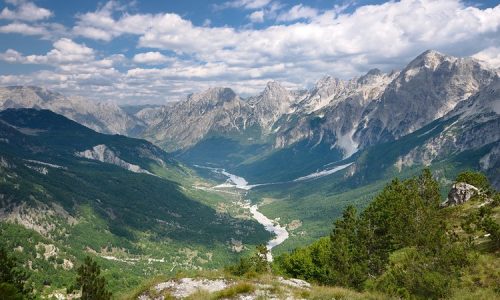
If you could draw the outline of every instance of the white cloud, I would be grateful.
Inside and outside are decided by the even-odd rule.
[[[73,28],[73,32],[77,34],[76,35],[85,37],[91,39],[96,40],[111,41],[113,38],[113,34],[102,29],[97,28],[90,26],[80,26],[78,25]]]
[[[54,14],[50,10],[36,6],[34,3],[21,1],[11,1],[10,3],[17,6],[13,11],[6,6],[0,13],[0,19],[14,20],[29,21],[37,21],[41,20],[46,19],[52,16]]]
[[[131,15],[125,13],[119,20],[115,20],[112,15],[117,8],[113,1],[109,1],[106,5],[94,12],[90,12],[83,14],[77,16],[78,20],[76,26],[73,27],[73,33],[77,36],[81,36],[96,40],[110,41],[114,38],[123,34],[134,34],[138,35],[143,34],[150,28],[155,25],[156,16],[149,14],[141,14]]]
[[[134,64],[128,65],[123,56],[100,58],[99,53],[82,44],[67,41],[67,47],[54,44],[54,48],[45,55],[24,56],[14,50],[5,51],[0,58],[9,62],[49,64],[55,69],[34,73],[31,79],[26,75],[0,77],[0,83],[17,82],[23,84],[45,83],[60,90],[74,90],[78,93],[112,96],[133,101],[140,99],[159,101],[165,97],[178,97],[213,85],[234,87],[237,92],[258,93],[268,80],[280,80],[290,87],[304,87],[326,74],[348,79],[375,67],[387,71],[400,68],[425,49],[435,49],[452,55],[488,58],[493,64],[498,58],[498,41],[500,37],[500,5],[494,8],[484,9],[469,7],[459,0],[402,0],[389,2],[379,5],[361,6],[351,13],[339,6],[320,13],[301,4],[284,12],[276,2],[267,1],[267,6],[251,10],[263,12],[262,18],[272,20],[271,11],[287,23],[256,29],[249,27],[242,28],[199,26],[176,14],[168,13],[149,14],[118,12],[113,5],[106,5],[93,12],[78,15],[73,34],[91,39],[111,42],[114,38],[125,35],[137,39],[137,47],[147,49],[132,58],[135,63],[146,64],[168,63],[168,67],[148,67]],[[69,49],[78,47],[88,48],[79,53]],[[125,68],[114,69],[115,65],[123,62]],[[162,53],[169,53],[168,61],[164,59]],[[105,82],[108,87],[103,87],[99,82]],[[254,21],[262,19],[256,14]],[[57,82],[64,77],[66,82]]]
[[[223,3],[219,5],[217,4],[213,7],[217,10],[225,9],[230,8],[239,8],[250,9],[250,10],[263,8],[272,2],[272,0],[234,0],[232,1],[228,1]]]
[[[5,62],[13,63],[20,62],[22,59],[22,54],[17,51],[12,49],[8,49],[6,52],[2,53],[0,53],[0,60],[7,61]]]
[[[500,46],[496,47],[492,46],[492,47],[487,48],[473,55],[474,58],[483,62],[487,65],[493,68],[500,68]]]
[[[133,57],[133,61],[137,63],[146,64],[161,64],[166,62],[169,61],[169,58],[159,52],[148,52],[144,53],[141,53],[137,54]]]
[[[34,25],[27,25],[29,24],[14,22],[16,23],[12,23],[2,26],[0,26],[0,32],[3,33],[15,33],[25,35],[48,35],[49,33],[45,27],[37,25],[33,26]]]
[[[315,18],[318,14],[318,10],[315,9],[308,6],[305,6],[301,4],[299,4],[294,6],[288,11],[279,15],[278,14],[277,21],[281,21],[288,22],[297,20],[302,19],[310,19]]]
[[[260,10],[259,11],[255,11],[253,12],[249,15],[249,19],[254,23],[260,23],[264,22],[264,11]]]
[[[65,64],[79,62],[90,62],[94,60],[94,50],[84,45],[76,43],[68,38],[63,38],[53,43],[53,49],[48,52],[44,55],[32,55],[24,56],[12,49],[8,50],[1,55],[0,58],[8,62],[14,62],[26,64],[46,64],[59,66]]]

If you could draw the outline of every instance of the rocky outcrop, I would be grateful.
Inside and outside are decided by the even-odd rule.
[[[474,186],[463,182],[458,182],[453,185],[449,193],[446,201],[441,204],[442,207],[459,205],[464,203],[470,200],[474,196],[480,194],[480,190]]]
[[[91,149],[75,153],[75,156],[85,158],[115,165],[128,170],[135,173],[143,173],[153,175],[153,174],[137,165],[132,164],[127,162],[123,160],[119,157],[110,149],[106,145],[103,144],[95,146]]]
[[[257,279],[245,282],[222,278],[215,279],[197,278],[186,278],[174,279],[164,282],[159,283],[152,287],[146,292],[138,296],[137,300],[178,299],[183,299],[188,298],[196,293],[201,291],[206,299],[212,298],[216,298],[217,293],[227,289],[234,288],[239,285],[245,286],[246,288],[236,292],[236,294],[227,297],[224,299],[243,299],[247,300],[262,299],[298,299],[295,294],[309,290],[313,287],[306,281],[298,279],[285,279],[281,277],[268,277],[264,282]]]

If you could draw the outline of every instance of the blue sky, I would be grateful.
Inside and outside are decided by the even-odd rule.
[[[0,2],[0,85],[39,85],[70,95],[84,96],[92,100],[114,101],[121,104],[161,103],[181,99],[189,93],[199,91],[212,86],[230,86],[243,96],[258,93],[269,80],[276,80],[290,88],[310,87],[323,76],[330,75],[344,79],[359,76],[373,68],[389,71],[402,68],[418,54],[428,49],[434,49],[454,56],[473,56],[496,68],[500,67],[500,1],[418,0],[385,1],[369,0],[312,0],[308,1],[262,0],[195,1],[191,0],[136,1],[44,0],[7,0]]]

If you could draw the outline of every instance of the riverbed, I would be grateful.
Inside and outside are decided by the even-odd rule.
[[[271,253],[273,248],[283,243],[290,236],[285,226],[281,226],[277,221],[270,219],[258,210],[258,205],[252,205],[249,200],[244,199],[244,202],[237,203],[242,207],[249,210],[255,220],[262,225],[269,232],[273,233],[275,237],[267,242],[268,254],[267,259],[270,261],[274,260]],[[247,191],[255,187],[260,186],[276,184],[281,184],[279,183],[268,183],[252,185],[249,185],[247,180],[244,178],[228,172],[224,169],[199,166],[196,167],[208,169],[214,172],[222,175],[227,178],[226,182],[213,187],[213,189],[221,189],[232,188]],[[294,182],[312,180],[322,177],[327,176],[344,169],[350,166],[352,163],[342,165],[316,172],[296,179],[291,182]]]
[[[270,262],[273,260],[272,249],[285,241],[289,236],[289,234],[285,227],[280,225],[278,222],[270,219],[258,210],[258,205],[252,205],[249,200],[244,199],[243,202],[238,202],[239,205],[244,208],[249,210],[253,218],[259,223],[264,226],[265,230],[275,235],[266,245],[268,252],[267,258]],[[246,191],[258,185],[249,185],[247,180],[242,177],[230,173],[223,169],[219,168],[201,167],[223,175],[227,178],[226,182],[213,187],[215,189],[233,188]]]

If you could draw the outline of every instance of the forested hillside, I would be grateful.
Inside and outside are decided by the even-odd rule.
[[[499,296],[498,283],[500,279],[498,259],[500,247],[500,226],[498,221],[500,216],[500,194],[491,188],[485,176],[479,173],[465,172],[458,176],[457,181],[466,182],[479,188],[468,202],[460,205],[448,206],[441,201],[438,183],[433,179],[429,170],[425,169],[419,176],[404,180],[394,180],[379,193],[364,211],[358,213],[352,205],[346,208],[341,218],[335,221],[331,234],[306,247],[296,249],[292,253],[280,255],[273,266],[277,272],[324,285],[344,286],[358,290],[378,291],[395,297],[428,299],[449,298],[468,298],[492,299]]]

